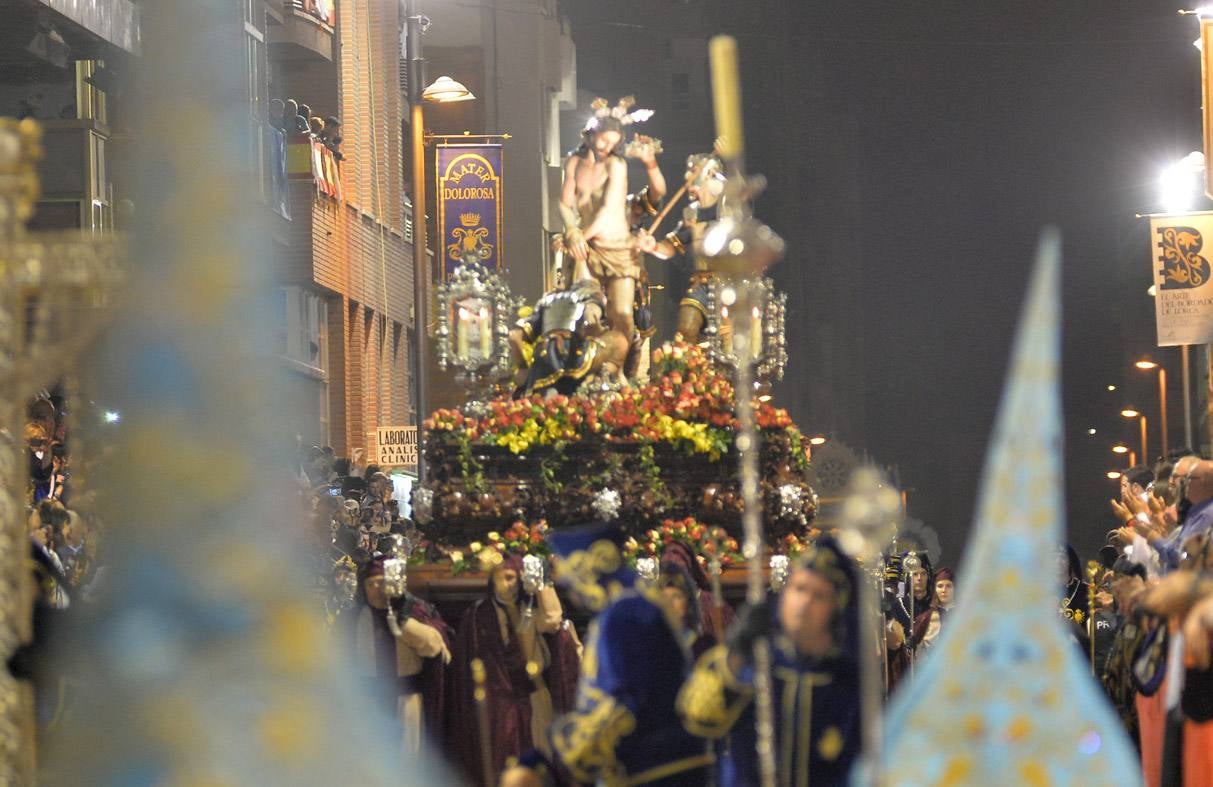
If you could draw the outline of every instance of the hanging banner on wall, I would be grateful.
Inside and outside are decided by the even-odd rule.
[[[439,247],[442,260],[442,276],[444,280],[469,254],[490,269],[500,269],[502,265],[501,247],[502,229],[502,146],[495,144],[477,145],[441,145],[437,146],[436,169],[438,208]]]
[[[1192,213],[1150,216],[1150,228],[1158,346],[1192,345],[1213,343],[1213,277],[1209,261],[1213,258],[1213,212]]]

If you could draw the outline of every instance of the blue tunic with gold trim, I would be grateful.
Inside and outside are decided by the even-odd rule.
[[[786,787],[816,787],[846,784],[851,767],[859,752],[861,739],[858,672],[853,660],[839,655],[816,660],[799,655],[784,638],[772,638],[772,676],[777,784]],[[724,787],[759,784],[753,692],[753,667],[747,665],[736,674],[729,668],[727,648],[718,646],[701,657],[679,698],[679,709],[690,732],[710,738],[729,737],[718,767],[718,783]]]
[[[553,747],[562,765],[579,781],[615,785],[704,785],[707,780],[707,767],[712,760],[704,741],[687,732],[675,710],[675,699],[689,667],[682,634],[656,599],[633,589],[626,589],[607,606],[592,625],[584,656],[576,711],[559,718],[553,726]]]

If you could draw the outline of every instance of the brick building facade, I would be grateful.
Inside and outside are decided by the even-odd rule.
[[[294,377],[292,396],[302,416],[298,434],[306,441],[333,446],[340,457],[372,450],[375,427],[415,423],[412,384],[413,283],[410,211],[404,206],[401,124],[405,109],[399,72],[401,10],[396,3],[369,4],[337,0],[328,49],[284,26],[271,33],[271,94],[309,105],[316,117],[338,116],[342,124],[341,199],[322,194],[308,178],[290,180],[290,220],[279,219],[277,258],[286,341],[284,355]]]

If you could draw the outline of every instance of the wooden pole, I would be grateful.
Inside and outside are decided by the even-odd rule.
[[[474,685],[474,699],[476,707],[479,743],[482,772],[485,787],[491,787],[495,784],[491,748],[489,722],[487,705],[486,670],[483,661],[478,658],[473,658],[470,664]]]
[[[415,422],[418,427],[417,477],[423,484],[426,478],[425,467],[424,432],[419,426],[427,416],[428,305],[430,276],[427,239],[424,118],[422,94],[424,87],[425,73],[422,49],[422,26],[416,0],[407,0],[406,11],[407,34],[406,39],[412,156],[412,235],[414,286],[414,352],[417,358],[414,366],[415,382]]]
[[[1189,351],[1188,345],[1182,345],[1181,352],[1183,399],[1185,447],[1191,450],[1195,450],[1192,426],[1190,364]]]
[[[1165,458],[1168,452],[1168,431],[1166,379],[1166,372],[1160,363],[1158,377],[1159,387],[1160,409],[1161,456]]]

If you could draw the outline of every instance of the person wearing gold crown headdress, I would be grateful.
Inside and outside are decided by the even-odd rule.
[[[611,108],[603,98],[593,102],[594,115],[583,129],[583,144],[565,161],[563,185],[559,205],[564,224],[563,245],[573,259],[572,281],[576,283],[592,277],[600,283],[607,297],[607,319],[611,327],[623,334],[630,344],[635,331],[634,310],[637,284],[643,277],[642,257],[630,228],[627,200],[627,166],[622,154],[625,127],[646,120],[653,114],[650,110],[631,110],[635,100],[630,95]]]

